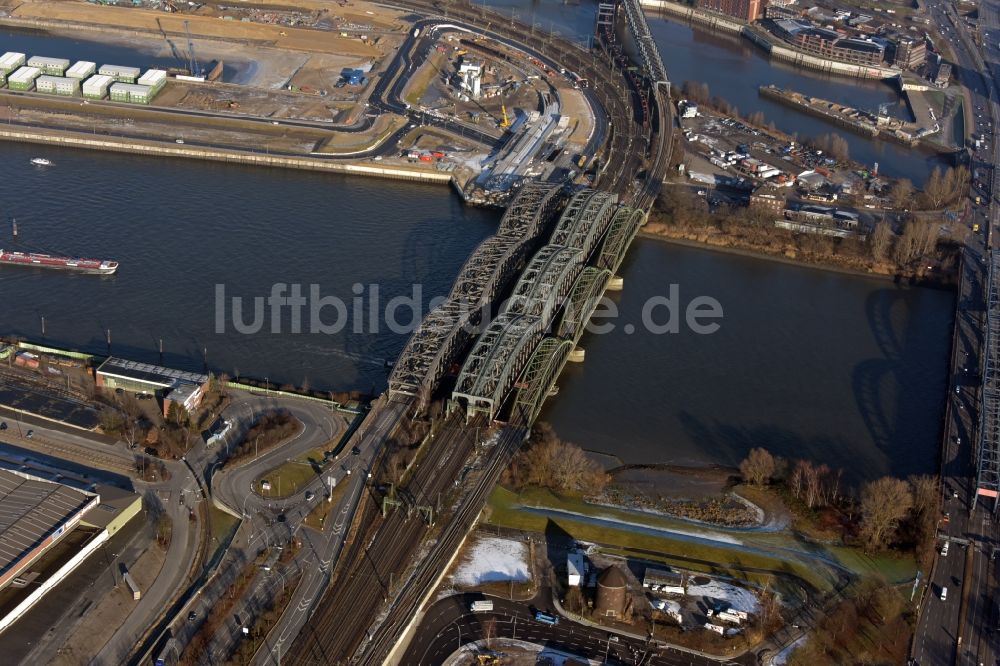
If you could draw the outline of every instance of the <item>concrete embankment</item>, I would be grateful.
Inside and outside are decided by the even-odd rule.
[[[9,127],[0,128],[0,140],[61,146],[151,156],[189,158],[256,166],[299,169],[433,183],[446,184],[452,180],[452,174],[401,166],[386,166],[304,157],[289,157],[245,152],[187,145],[171,145],[142,140],[96,137],[64,131],[21,128],[16,129]]]
[[[741,35],[768,53],[771,58],[788,62],[799,67],[855,78],[872,79],[888,79],[897,76],[899,72],[889,68],[851,64],[827,59],[805,53],[783,43],[759,28],[725,17],[701,10],[669,0],[640,0],[642,7],[655,13],[666,14],[722,32]]]

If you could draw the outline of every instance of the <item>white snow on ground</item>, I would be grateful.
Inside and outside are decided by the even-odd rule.
[[[703,585],[688,584],[687,595],[694,597],[707,597],[717,600],[727,602],[731,608],[749,613],[757,613],[759,604],[756,596],[749,590],[722,581],[713,580]]]
[[[456,584],[464,586],[473,586],[491,582],[508,581],[522,582],[531,579],[527,560],[527,545],[517,541],[495,537],[482,537],[466,552],[453,577]]]
[[[652,601],[653,608],[668,613],[681,613],[681,605],[678,601],[667,599],[657,598]]]
[[[771,666],[785,666],[794,651],[805,641],[806,637],[803,635],[791,643],[771,658],[770,662]]]

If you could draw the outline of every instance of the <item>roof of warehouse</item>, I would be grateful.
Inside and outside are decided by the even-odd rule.
[[[158,366],[114,357],[110,357],[98,367],[97,372],[159,385],[166,387],[172,386],[179,381],[202,384],[208,380],[207,375]]]
[[[60,526],[87,506],[93,497],[64,485],[24,476],[8,470],[0,470],[0,572],[5,572]]]

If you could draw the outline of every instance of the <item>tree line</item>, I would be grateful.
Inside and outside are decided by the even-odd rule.
[[[598,464],[589,458],[579,446],[561,440],[549,424],[540,421],[533,428],[528,442],[519,450],[504,473],[503,483],[519,491],[527,487],[547,488],[556,492],[593,494],[602,492],[611,479]]]

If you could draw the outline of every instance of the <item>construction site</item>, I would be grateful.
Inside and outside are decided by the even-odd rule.
[[[309,0],[276,0],[264,8],[236,7],[219,3],[194,4],[159,0],[26,0],[0,0],[0,27],[44,32],[53,42],[48,52],[66,62],[82,60],[66,37],[131,49],[174,64],[148,76],[163,77],[151,92],[130,79],[103,80],[105,64],[83,86],[57,86],[56,77],[39,77],[32,68],[22,65],[18,81],[0,90],[0,122],[41,131],[8,139],[41,141],[47,133],[89,134],[87,147],[99,148],[102,136],[116,141],[171,144],[169,155],[203,157],[207,148],[287,159],[287,166],[323,168],[331,163],[369,166],[368,173],[452,183],[467,202],[501,206],[522,179],[535,176],[584,179],[604,131],[587,96],[587,81],[572,72],[561,71],[509,46],[391,8],[343,1],[336,4]]]

